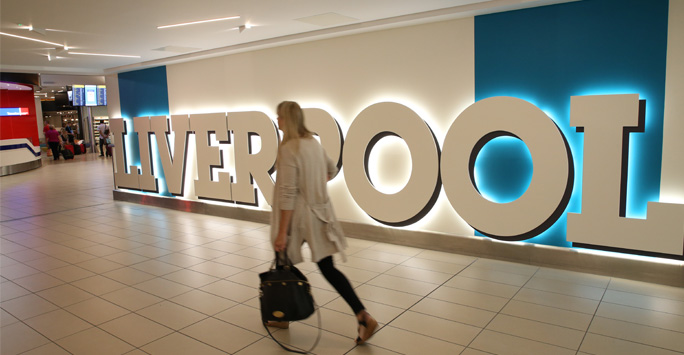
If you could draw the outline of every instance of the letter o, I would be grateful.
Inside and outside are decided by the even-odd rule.
[[[574,170],[571,152],[563,134],[553,121],[536,106],[526,101],[511,97],[493,97],[476,102],[463,111],[452,124],[446,135],[441,160],[441,171],[445,192],[449,201],[458,214],[469,224],[484,235],[503,240],[525,240],[537,235],[550,227],[562,214],[570,199],[574,178]],[[480,195],[474,181],[474,163],[481,148],[492,139],[505,135],[517,137],[527,145],[533,160],[533,174],[530,185],[524,194],[514,201],[507,203],[494,203]]]
[[[440,188],[439,173],[439,147],[429,126],[413,111],[407,107],[396,103],[385,102],[372,105],[363,110],[354,120],[348,131],[343,150],[343,170],[347,186],[356,203],[372,218],[384,224],[396,226],[402,226],[411,224],[423,217],[433,206],[438,196]],[[388,135],[395,135],[403,139],[409,149],[412,162],[412,170],[408,181],[401,191],[393,194],[385,194],[375,188],[369,178],[367,166],[369,155],[376,142]]]

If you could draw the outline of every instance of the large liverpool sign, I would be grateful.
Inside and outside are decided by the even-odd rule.
[[[453,122],[440,146],[430,126],[416,113],[404,105],[387,102],[377,103],[366,108],[353,120],[345,136],[335,118],[322,109],[305,109],[306,124],[319,138],[328,155],[342,167],[344,181],[353,200],[368,216],[385,225],[406,226],[417,222],[430,213],[443,188],[451,206],[469,225],[484,235],[503,240],[516,241],[529,239],[543,232],[556,222],[565,211],[573,189],[576,171],[581,171],[582,187],[581,213],[568,213],[566,239],[571,242],[682,256],[684,245],[684,205],[649,201],[647,219],[626,218],[625,213],[629,132],[644,131],[643,104],[638,94],[622,95],[580,96],[570,98],[570,125],[584,134],[583,167],[575,167],[572,152],[563,133],[549,116],[533,104],[513,97],[493,97],[476,102],[461,113]],[[279,132],[271,117],[257,111],[161,116],[111,120],[111,129],[115,138],[115,184],[117,188],[160,193],[160,185],[172,195],[185,196],[190,186],[195,198],[257,206],[259,189],[267,202],[271,202],[274,185],[273,176],[279,141]],[[483,197],[474,180],[474,162],[483,146],[501,135],[519,138],[529,149],[534,167],[532,179],[524,194],[512,202],[498,204]],[[368,164],[371,151],[378,141],[388,135],[400,137],[410,150],[411,174],[405,185],[396,193],[384,193],[378,190],[370,177]],[[137,135],[140,165],[132,165],[128,140]],[[193,165],[187,164],[190,152],[194,152]],[[223,169],[228,165],[232,165],[232,174]]]

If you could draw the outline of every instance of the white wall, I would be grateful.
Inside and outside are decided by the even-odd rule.
[[[663,146],[663,158],[661,182],[661,202],[684,203],[684,93],[684,1],[670,1],[669,20],[666,83]]]
[[[255,110],[263,111],[275,119],[275,105],[284,100],[296,100],[304,107],[323,108],[336,118],[345,132],[354,118],[365,108],[378,102],[391,101],[406,105],[418,113],[432,127],[440,145],[448,128],[458,114],[474,101],[474,18],[468,18],[291,45],[167,66],[170,114]],[[444,232],[456,235],[473,235],[473,230],[455,213],[445,197],[441,196],[428,216],[409,228]],[[340,174],[329,186],[339,219],[376,225],[353,201]],[[399,171],[405,171],[410,163],[405,155],[394,155],[392,165]]]

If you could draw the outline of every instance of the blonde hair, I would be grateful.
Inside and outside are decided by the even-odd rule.
[[[282,101],[277,107],[277,112],[282,121],[282,127],[278,127],[283,131],[283,136],[282,145],[292,140],[295,145],[295,148],[298,148],[298,142],[300,138],[308,138],[314,135],[304,126],[304,116],[301,107],[296,102],[290,101]]]

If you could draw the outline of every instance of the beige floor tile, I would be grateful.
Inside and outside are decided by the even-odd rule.
[[[413,280],[430,283],[438,285],[442,284],[451,278],[454,275],[450,273],[445,273],[427,270],[402,265],[398,265],[384,273],[386,275],[394,276],[403,278]]]
[[[132,268],[151,274],[158,276],[162,276],[167,274],[181,270],[181,268],[173,265],[169,264],[156,260],[149,260],[137,264],[131,265]]]
[[[589,333],[588,333],[583,341],[580,350],[586,353],[593,354],[618,355],[641,355],[645,354],[652,355],[674,355],[682,353],[637,343],[625,340]]]
[[[509,298],[513,297],[520,289],[520,287],[496,282],[488,281],[457,275],[443,285],[456,288],[500,297]]]
[[[264,336],[268,336],[268,335],[262,324],[260,310],[243,304],[238,304],[215,315],[214,317],[223,321]],[[315,316],[311,317],[315,319]]]
[[[419,281],[393,276],[383,274],[371,280],[366,284],[409,293],[421,296],[426,296],[438,287],[436,284]]]
[[[549,279],[554,279],[559,281],[606,289],[612,278],[604,276],[582,273],[573,271],[541,267],[534,277],[539,277]]]
[[[532,354],[539,355],[572,355],[577,354],[575,350],[568,349],[515,336],[496,332],[488,330],[484,330],[469,346],[471,348],[493,354],[522,355],[528,355]]]
[[[3,309],[0,309],[0,327],[3,327],[20,321],[15,317],[10,314]]]
[[[587,330],[592,319],[592,315],[564,310],[559,308],[551,307],[513,300],[511,300],[500,313],[516,317],[560,326],[583,331]]]
[[[368,300],[395,307],[404,308],[410,307],[421,299],[421,296],[387,289],[370,285],[361,285],[355,290],[358,296],[362,300]]]
[[[76,264],[77,266],[97,274],[101,274],[110,271],[118,269],[124,267],[124,266],[118,263],[108,260],[100,258],[97,258],[89,260]]]
[[[192,288],[172,281],[161,278],[156,278],[135,285],[135,288],[146,292],[164,299],[166,299],[174,297],[192,290]]]
[[[49,343],[42,346],[38,347],[26,352],[22,353],[22,355],[67,355],[71,354],[54,343]]]
[[[1,272],[3,277],[8,278],[6,279],[12,280],[21,278],[40,273],[40,270],[30,267],[21,263],[17,263],[7,266],[3,266]]]
[[[196,288],[204,286],[219,280],[219,278],[208,275],[196,271],[185,269],[184,269],[162,276],[164,278],[189,287]]]
[[[222,321],[212,318],[208,318],[184,329],[180,332],[193,338],[209,344],[222,350],[229,353],[233,353],[259,340],[262,336]]]
[[[98,328],[92,328],[75,334],[57,341],[56,343],[74,355],[90,355],[94,354],[103,355],[114,355],[123,354],[134,349],[133,346]]]
[[[207,248],[200,246],[190,248],[179,251],[181,253],[206,260],[210,260],[218,258],[226,255],[226,252],[214,249]]]
[[[479,258],[473,262],[472,267],[489,269],[496,270],[508,273],[512,273],[521,275],[530,276],[534,275],[540,268],[536,266],[523,264],[500,260],[491,259],[483,258]]]
[[[68,336],[92,327],[92,325],[75,316],[70,313],[60,309],[50,312],[25,320],[26,324],[46,337],[54,341],[55,340]]]
[[[189,270],[193,270],[202,273],[212,276],[220,278],[225,278],[238,273],[245,271],[243,269],[227,265],[212,261],[205,262],[188,267]]]
[[[497,312],[501,310],[508,301],[508,299],[500,297],[488,295],[481,293],[458,289],[446,286],[442,286],[429,295],[428,297],[434,299],[451,302],[463,305],[490,311]]]
[[[595,317],[589,329],[589,333],[601,335],[658,347],[673,351],[684,352],[683,333],[626,322],[599,317]]]
[[[198,290],[194,290],[170,299],[170,301],[202,313],[208,315],[214,315],[236,305],[238,303],[228,299],[214,295],[210,293]]]
[[[41,346],[50,343],[50,340],[23,323],[19,322],[2,327],[0,334],[0,349],[3,355],[7,354],[8,355],[18,354]]]
[[[123,308],[100,298],[92,298],[85,301],[74,304],[65,308],[69,312],[85,320],[94,325],[98,325],[103,323],[130,313],[131,312]]]
[[[470,348],[468,348],[464,350],[460,355],[489,355],[492,353],[489,353],[482,351],[477,350]]]
[[[632,307],[641,308],[684,316],[684,301],[679,301],[657,297],[624,292],[611,290],[607,290],[605,294],[603,302],[619,304]]]
[[[175,330],[181,329],[194,323],[206,318],[207,315],[198,312],[171,302],[164,301],[135,312],[158,323]]]
[[[248,270],[231,276],[225,279],[232,282],[233,282],[252,288],[258,289],[260,284],[259,273],[254,271]]]
[[[391,322],[389,326],[402,329],[411,332],[466,346],[480,333],[481,328],[441,318],[435,317],[420,313],[408,311]]]
[[[58,309],[57,306],[34,294],[30,294],[19,297],[0,303],[0,307],[18,319],[23,320]]]
[[[373,278],[379,275],[380,273],[346,266],[345,264],[339,263],[335,263],[335,267],[347,277],[350,282],[363,283],[367,282]],[[305,270],[317,272],[320,272],[318,268],[315,263],[308,263],[311,267],[306,269],[301,267],[303,263],[296,266],[301,270]]]
[[[386,326],[378,331],[369,341],[370,345],[374,345],[403,354],[418,354],[416,355],[429,354],[435,355],[442,354],[460,354],[464,347],[453,343],[425,336],[396,328],[390,326]]]
[[[147,353],[155,355],[184,355],[191,354],[214,355],[220,355],[225,354],[225,352],[210,346],[195,339],[179,333],[173,333],[146,345],[141,348]]]
[[[353,256],[359,258],[363,258],[376,261],[393,264],[400,264],[411,258],[412,256],[393,254],[393,253],[378,251],[377,250],[365,249],[354,254]]]
[[[259,291],[257,289],[238,284],[234,282],[223,280],[221,280],[200,288],[200,290],[240,303],[257,296]]]
[[[53,287],[63,284],[64,282],[45,273],[41,273],[35,274],[21,278],[13,280],[16,284],[32,292],[36,292]]]
[[[126,285],[110,279],[99,275],[94,276],[90,277],[73,282],[71,284],[75,286],[88,292],[99,296],[103,294],[107,293],[126,287]]]
[[[494,282],[515,286],[523,286],[532,277],[527,275],[522,275],[511,272],[500,271],[495,269],[481,268],[473,266],[470,266],[459,273],[459,276]]]
[[[132,311],[135,311],[160,302],[164,299],[132,287],[125,287],[109,293],[102,295],[101,298]]]
[[[498,314],[486,328],[486,329],[523,338],[546,343],[574,350],[578,349],[585,333],[577,330],[529,320],[510,316],[502,314]]]
[[[274,333],[274,337],[284,344],[301,349],[310,349],[314,342],[318,334],[318,329],[314,327],[299,322],[291,323],[289,330],[281,330]],[[352,339],[326,331],[321,331],[321,337],[314,353],[323,354],[345,354],[356,345]]]
[[[239,268],[244,269],[250,269],[266,263],[270,264],[270,261],[267,261],[251,258],[233,254],[229,254],[217,258],[212,261]]]
[[[24,264],[44,272],[48,272],[48,271],[66,266],[70,265],[69,264],[61,260],[49,256],[42,258],[23,262]]]
[[[148,258],[144,256],[124,251],[119,253],[109,255],[104,257],[106,259],[117,263],[122,265],[129,266],[148,260]]]
[[[653,311],[646,309],[631,307],[608,303],[605,302],[599,305],[596,316],[629,322],[684,333],[684,316],[675,315],[663,312]]]
[[[684,301],[684,288],[653,284],[644,282],[622,279],[616,278],[612,278],[609,287],[610,290],[619,291],[663,298],[679,301]]]
[[[345,313],[323,308],[320,309],[321,317],[321,328],[326,331],[341,336],[348,338],[351,343],[358,335],[358,321],[351,311]],[[305,320],[301,321],[303,323],[315,328],[319,327],[318,320],[318,315],[315,313]]]
[[[15,298],[23,296],[31,293],[32,292],[10,281],[5,281],[0,286],[0,302],[6,301]]]
[[[357,346],[349,352],[345,355],[391,355],[400,354],[400,353],[392,351],[376,346],[369,344],[365,344],[362,346]]]
[[[100,244],[96,244],[96,245],[91,246],[80,249],[80,250],[89,254],[95,255],[99,257],[105,256],[113,254],[120,252],[120,250],[116,248],[109,246]]]
[[[183,268],[191,267],[192,266],[206,262],[206,260],[177,252],[175,253],[168,254],[161,257],[157,258],[157,260],[173,265]]]
[[[270,338],[266,337],[242,349],[234,354],[241,355],[280,355],[286,352]],[[315,350],[317,354],[322,354]]]
[[[7,256],[17,261],[22,262],[27,262],[32,260],[43,259],[49,256],[45,254],[31,249],[24,249],[24,250],[8,253],[3,253]]]
[[[51,302],[60,307],[65,307],[86,300],[95,296],[78,288],[68,284],[65,284],[38,292],[37,294],[41,297]]]
[[[159,247],[148,245],[146,245],[141,247],[128,250],[132,253],[145,256],[149,258],[156,258],[173,253],[173,251]],[[164,244],[164,242],[160,242],[157,244]]]
[[[232,253],[248,248],[245,246],[240,244],[232,243],[225,241],[219,240],[215,241],[202,245],[204,247],[217,250],[228,253]]]
[[[152,279],[157,276],[129,267],[120,267],[120,268],[104,273],[103,276],[114,280],[129,286],[135,285]]]
[[[348,256],[346,263],[339,263],[342,265],[363,270],[381,273],[385,272],[397,265],[395,263],[391,263],[373,260],[352,256]]]
[[[588,299],[570,296],[549,292],[523,288],[512,298],[515,300],[549,306],[587,314],[594,314],[598,306],[599,302],[595,300]]]
[[[376,302],[363,299],[362,302],[368,312],[380,323],[384,324],[389,322],[401,314],[404,310],[403,308],[399,308]],[[339,295],[335,300],[324,305],[325,308],[339,312],[344,314],[353,315],[353,311],[350,307]]]
[[[425,298],[410,309],[417,312],[470,325],[481,328],[485,327],[498,313],[481,309],[435,299]]]
[[[248,248],[244,248],[240,250],[233,252],[233,254],[247,257],[259,260],[266,261],[272,261],[274,258],[273,249],[263,249],[256,247],[250,247]]]
[[[93,272],[84,269],[74,265],[71,265],[60,268],[51,270],[46,272],[50,275],[59,279],[66,282],[71,282],[86,278],[95,275]]]
[[[159,339],[173,332],[173,330],[141,316],[133,313],[121,317],[102,324],[98,327],[122,340],[137,347],[139,347]]]
[[[558,293],[576,297],[592,299],[593,300],[601,300],[605,292],[605,288],[586,286],[575,283],[570,283],[553,279],[543,278],[535,276],[523,287],[542,291]]]

